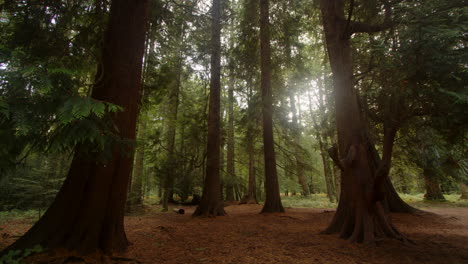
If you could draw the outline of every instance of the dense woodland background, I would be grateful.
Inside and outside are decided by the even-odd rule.
[[[109,21],[110,1],[103,0],[41,1],[5,1],[0,3],[0,211],[37,209],[41,215],[54,200],[68,172],[77,147],[93,161],[105,164],[112,155],[112,147],[119,146],[131,158],[134,145],[134,159],[126,206],[128,211],[140,204],[160,203],[163,210],[167,210],[170,203],[195,203],[202,197],[207,167],[208,116],[213,47],[213,12],[210,1],[160,0],[149,1],[149,14],[144,41],[141,99],[136,101],[138,108],[136,140],[123,139],[111,118],[125,110],[121,105],[92,97],[94,85],[101,80],[103,35]],[[385,130],[390,123],[395,132],[390,179],[399,195],[424,195],[425,200],[445,200],[444,195],[458,195],[468,199],[467,103],[467,54],[468,10],[463,0],[424,0],[390,1],[392,23],[387,23],[388,2],[375,0],[343,1],[347,25],[386,25],[379,30],[373,29],[350,35],[353,68],[352,81],[369,138],[378,154],[383,152]],[[269,8],[274,147],[276,151],[276,166],[281,197],[300,196],[311,200],[326,196],[329,202],[315,203],[318,207],[335,207],[340,196],[340,169],[329,156],[329,148],[338,144],[332,69],[326,43],[320,1],[304,0],[271,0]],[[220,1],[220,101],[220,183],[222,200],[229,202],[261,203],[265,201],[265,183],[264,144],[262,140],[262,104],[260,65],[260,6],[257,0]]]

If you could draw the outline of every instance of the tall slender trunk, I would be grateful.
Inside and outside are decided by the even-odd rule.
[[[216,216],[225,215],[223,204],[220,198],[220,110],[220,92],[221,88],[220,79],[221,68],[220,64],[221,56],[221,41],[220,37],[221,31],[220,15],[221,11],[221,0],[213,0],[212,11],[212,27],[211,44],[212,48],[211,61],[211,69],[210,92],[209,101],[208,124],[207,149],[206,174],[201,202],[193,214],[195,216]]]
[[[326,186],[327,194],[328,199],[329,198],[330,202],[334,202],[336,198],[335,186],[331,169],[330,164],[328,160],[328,153],[324,141],[323,143],[324,138],[321,133],[323,133],[321,128],[318,124],[312,110],[312,102],[310,93],[308,93],[309,107],[312,118],[316,132],[316,136],[319,143],[320,152],[322,160],[322,164],[324,169],[324,174]],[[321,112],[322,116],[325,113]]]
[[[177,78],[175,81],[174,87],[170,90],[168,101],[168,108],[169,108],[166,125],[167,124],[166,138],[167,146],[167,167],[166,174],[164,180],[164,186],[162,204],[163,210],[166,211],[168,210],[168,204],[173,198],[173,187],[175,179],[177,175],[177,168],[176,159],[175,144],[177,129],[178,111],[182,69],[182,56],[180,51],[178,55]]]
[[[234,81],[234,73],[232,65],[230,71],[228,98],[228,116],[227,139],[227,160],[226,199],[228,201],[233,201],[237,199],[234,196],[234,192],[235,170],[235,165],[234,161],[235,157],[234,136]]]
[[[252,128],[250,124],[247,133],[247,140],[246,138],[247,143],[248,165],[248,184],[247,193],[241,200],[240,204],[257,204],[257,196],[256,183],[255,160],[255,148]]]
[[[265,188],[266,198],[262,213],[269,212],[284,212],[280,197],[275,154],[273,132],[273,122],[272,120],[273,112],[271,84],[271,54],[269,26],[269,0],[260,0],[260,30],[261,52],[261,79],[262,101],[263,130],[263,134],[265,169]]]
[[[341,237],[353,242],[373,242],[380,237],[389,237],[405,239],[393,225],[384,210],[379,191],[382,186],[375,183],[381,181],[378,172],[381,168],[376,171],[373,167],[370,150],[367,145],[366,127],[362,117],[357,95],[353,85],[353,66],[350,40],[351,32],[349,28],[350,24],[344,15],[344,0],[334,1],[321,0],[321,8],[328,53],[334,81],[335,110],[338,140],[338,150],[332,152],[335,161],[341,169],[341,193],[337,211],[330,225],[325,232],[330,233],[339,232]]]
[[[79,146],[76,151],[66,179],[53,203],[37,223],[24,235],[13,244],[5,250],[31,248],[38,244],[47,249],[65,248],[84,253],[100,250],[107,252],[124,251],[128,245],[123,223],[124,217],[124,209],[129,178],[133,166],[132,147],[122,150],[121,146],[114,146],[112,153],[112,157],[104,164],[91,159]],[[140,94],[142,62],[143,57],[147,14],[149,1],[143,0],[138,1],[112,0],[109,23],[105,32],[102,56],[102,65],[97,74],[96,82],[93,88],[92,98],[112,103],[121,106],[124,110],[111,116],[117,128],[119,135],[124,140],[135,140],[136,121]]]
[[[292,135],[294,143],[295,154],[296,164],[296,173],[298,178],[298,182],[302,190],[301,194],[304,196],[310,195],[310,191],[305,175],[304,166],[303,151],[301,147],[301,134],[297,114],[295,95],[292,92],[289,97],[290,99],[290,106],[292,114]]]
[[[142,204],[143,188],[142,190],[143,184],[144,163],[145,145],[141,142],[137,142],[139,143],[136,149],[135,162],[134,169],[132,175],[132,180],[130,196],[130,204],[134,205],[138,205]],[[138,126],[138,139],[141,140],[145,138],[146,134],[146,120],[142,119]]]

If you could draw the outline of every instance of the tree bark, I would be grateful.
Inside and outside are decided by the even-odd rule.
[[[121,146],[115,146],[112,153],[112,157],[104,164],[91,159],[79,147],[75,150],[75,154],[65,182],[56,197],[53,203],[39,221],[24,235],[4,251],[31,248],[38,244],[47,249],[65,248],[71,250],[86,253],[101,250],[107,253],[124,251],[128,245],[123,223],[124,219],[124,209],[127,193],[128,183],[133,164],[133,156],[128,154],[133,152],[133,148],[129,147],[123,151]],[[121,138],[127,140],[134,140],[140,93],[142,64],[148,6],[148,0],[131,1],[123,0],[114,0],[111,5],[109,22],[104,37],[101,65],[92,94],[92,98],[112,103],[123,107],[124,111],[111,115]]]
[[[136,148],[135,163],[135,167],[133,171],[132,178],[131,190],[130,195],[130,205],[138,205],[142,204],[143,171],[144,171],[144,161],[145,147],[142,141]],[[138,127],[138,137],[141,141],[146,135],[146,120],[141,120]]]
[[[425,184],[426,192],[424,196],[425,201],[426,200],[445,200],[445,198],[442,193],[438,179],[434,169],[430,168],[425,168],[423,169],[423,173]]]
[[[221,4],[220,0],[213,0],[212,11],[212,30],[211,43],[212,47],[211,62],[211,73],[208,122],[207,151],[206,174],[201,202],[193,214],[195,216],[218,216],[225,215],[223,204],[220,198],[220,110],[220,73],[221,41],[220,37],[221,31],[220,15],[221,11]]]
[[[256,182],[255,163],[255,149],[253,136],[253,132],[251,128],[248,128],[247,135],[247,150],[249,162],[248,173],[249,173],[248,182],[248,188],[247,193],[242,199],[240,203],[241,204],[257,204]]]
[[[460,199],[468,199],[468,186],[466,184],[462,183],[461,182],[459,186],[460,188],[461,195]]]
[[[301,134],[297,114],[295,95],[292,92],[289,97],[290,97],[290,106],[292,114],[292,134],[294,145],[295,151],[296,167],[296,171],[299,185],[300,185],[302,190],[301,194],[304,196],[310,196],[310,190],[305,176],[304,169],[303,151],[300,145],[301,141]]]
[[[385,211],[379,194],[375,190],[380,190],[381,186],[377,185],[376,176],[377,171],[373,167],[371,154],[367,146],[366,127],[361,116],[361,111],[356,92],[353,86],[353,66],[350,39],[350,34],[347,21],[344,16],[344,0],[333,1],[321,0],[321,8],[328,53],[334,81],[335,110],[338,140],[338,152],[335,159],[341,169],[341,190],[340,199],[336,213],[325,233],[340,233],[340,237],[347,239],[352,242],[364,242],[371,243],[382,237],[390,237],[400,239],[405,239],[392,224]]]
[[[228,92],[228,117],[227,140],[227,168],[226,191],[226,200],[231,202],[235,200],[234,193],[235,168],[234,160],[235,158],[234,135],[234,73],[232,65],[230,71],[230,76]]]
[[[384,206],[386,212],[403,213],[414,213],[420,211],[420,210],[413,207],[408,204],[402,200],[396,191],[392,183],[390,178],[387,172],[387,177],[384,178],[383,183],[383,190],[385,193],[383,202]],[[373,142],[368,142],[368,146],[370,150],[372,158],[373,167],[377,169],[380,163],[381,163],[381,159],[377,151]],[[391,136],[388,132],[386,135],[384,131],[384,142],[388,142],[389,141],[388,137]]]
[[[265,187],[266,199],[261,213],[274,212],[285,212],[281,202],[277,172],[273,133],[273,126],[272,115],[273,113],[271,83],[271,69],[270,71],[271,59],[270,37],[269,28],[269,0],[260,0],[260,31],[261,53],[261,79],[262,101],[263,133],[265,173]]]
[[[308,93],[309,107],[310,111],[316,132],[316,137],[319,143],[320,153],[321,155],[324,172],[325,181],[326,185],[327,195],[329,199],[332,203],[336,201],[336,194],[334,181],[332,173],[330,164],[328,160],[328,156],[326,146],[323,140],[327,138],[322,136],[323,130],[318,124],[312,110],[312,102],[311,98],[310,93]],[[321,111],[321,115],[325,115],[325,111]],[[320,106],[322,109],[322,102]]]

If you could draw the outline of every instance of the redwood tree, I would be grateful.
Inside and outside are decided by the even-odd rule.
[[[264,156],[265,170],[265,186],[266,198],[264,206],[261,212],[284,212],[280,197],[275,154],[273,132],[272,111],[273,113],[271,83],[271,54],[269,26],[269,0],[260,0],[260,31],[261,53],[261,79],[262,101],[263,129]]]
[[[61,189],[50,207],[39,221],[24,235],[5,250],[30,248],[38,244],[48,249],[65,248],[84,253],[99,250],[109,253],[126,249],[128,244],[123,224],[124,218],[124,209],[127,193],[127,187],[133,163],[133,147],[124,149],[120,146],[114,146],[111,158],[104,163],[98,162],[89,157],[80,147],[76,148],[72,163],[66,179]],[[120,136],[123,140],[135,140],[135,134],[141,83],[141,74],[148,6],[148,0],[113,0],[111,5],[109,22],[104,37],[101,58],[101,62],[92,93],[92,98],[108,102],[122,107],[123,111],[111,116]]]
[[[210,93],[209,102],[208,125],[207,151],[206,172],[203,194],[199,205],[193,215],[196,216],[218,216],[225,215],[223,204],[221,200],[220,175],[220,99],[220,66],[221,44],[220,38],[221,30],[220,16],[221,10],[221,0],[213,0],[212,11],[211,60],[211,70]]]
[[[353,242],[373,242],[380,237],[391,237],[400,239],[404,238],[392,224],[385,210],[382,202],[384,194],[383,187],[390,164],[391,145],[384,144],[383,157],[377,169],[373,162],[373,154],[370,149],[367,128],[363,119],[356,91],[353,86],[353,65],[350,39],[352,34],[359,32],[377,32],[385,29],[388,25],[390,17],[390,8],[386,2],[386,15],[384,24],[374,26],[358,22],[351,21],[353,1],[347,19],[344,14],[345,0],[331,1],[321,0],[321,9],[328,54],[333,75],[334,83],[335,110],[338,139],[338,150],[332,149],[331,153],[335,161],[341,170],[341,194],[337,211],[330,225],[325,232],[330,233],[340,233],[341,237]]]

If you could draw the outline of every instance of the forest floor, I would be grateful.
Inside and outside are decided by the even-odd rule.
[[[424,209],[432,214],[391,214],[394,225],[410,238],[414,243],[404,243],[393,240],[384,240],[375,245],[353,244],[341,239],[336,235],[327,235],[321,234],[333,217],[334,209],[290,208],[284,214],[259,214],[262,205],[231,205],[226,207],[227,216],[212,218],[196,218],[190,217],[196,207],[184,206],[186,213],[183,215],[172,212],[161,213],[158,206],[145,206],[132,215],[126,217],[126,227],[127,235],[132,244],[123,257],[135,260],[126,263],[145,263],[186,264],[211,263],[242,264],[305,263],[309,264],[332,263],[354,263],[358,264],[371,263],[432,263],[457,264],[468,263],[468,208],[433,207]],[[30,219],[16,219],[0,223],[0,249],[5,247],[26,231],[33,224]],[[60,263],[55,261],[45,262],[33,257],[33,263]]]

